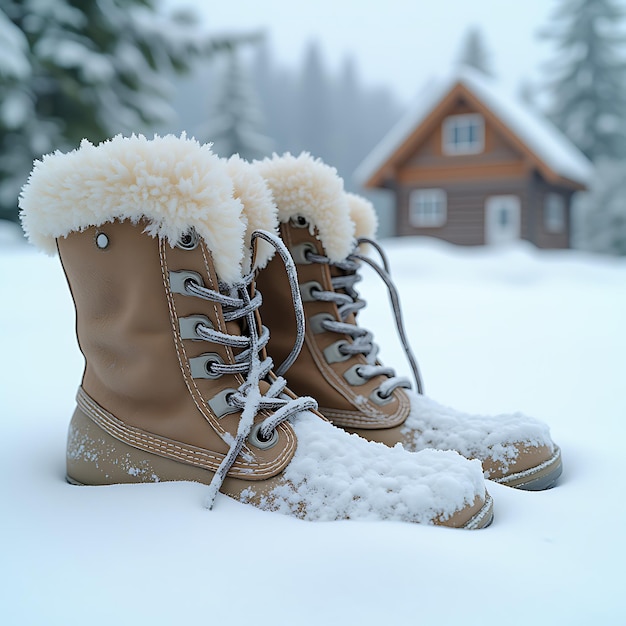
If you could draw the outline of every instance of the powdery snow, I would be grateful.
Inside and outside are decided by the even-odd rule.
[[[535,494],[488,482],[495,507],[494,525],[481,531],[451,530],[398,522],[307,522],[258,510],[220,495],[212,512],[203,508],[208,487],[187,482],[103,487],[72,487],[64,481],[65,440],[83,361],[75,343],[73,309],[59,262],[20,245],[0,247],[0,283],[3,289],[0,325],[1,502],[2,567],[0,585],[0,615],[5,624],[168,624],[213,622],[283,625],[343,624],[614,625],[625,623],[624,577],[626,510],[621,477],[626,419],[624,384],[626,297],[626,261],[569,252],[539,252],[525,245],[503,250],[460,249],[427,240],[385,241],[402,299],[408,332],[420,361],[428,394],[445,404],[476,414],[522,411],[548,422],[564,458],[564,473],[556,489]],[[370,304],[362,314],[363,324],[374,330],[385,362],[408,374],[386,302],[386,288],[366,272],[360,289]]]
[[[446,520],[466,505],[472,505],[477,497],[484,497],[481,463],[474,461],[469,463],[457,453],[427,450],[412,455],[399,445],[390,450],[381,444],[370,443],[355,435],[350,435],[310,414],[303,414],[294,419],[294,426],[298,439],[298,447],[293,459],[283,474],[286,482],[272,490],[265,506],[272,510],[316,521],[330,521],[338,519],[380,520],[384,519],[423,523],[429,523],[436,517]]]
[[[88,84],[110,81],[115,78],[116,71],[110,59],[99,51],[92,50],[93,44],[82,41],[58,38],[58,33],[53,37],[44,37],[37,43],[36,54],[43,59],[49,61],[59,67],[79,70],[81,75]]]
[[[548,426],[542,422],[518,412],[511,414],[481,415],[469,414],[440,404],[430,397],[408,392],[411,403],[411,413],[402,428],[403,441],[406,448],[413,451],[418,451],[429,447],[444,450],[454,449],[469,458],[488,459],[498,462],[506,469],[511,461],[517,457],[518,452],[515,444],[520,442],[529,447],[545,446],[553,450]]]
[[[0,11],[0,48],[3,52],[0,55],[0,76],[5,78],[24,79],[30,75],[31,68],[27,53],[28,47],[28,42],[23,32],[14,24],[7,17],[4,11]]]
[[[504,121],[523,142],[554,171],[571,180],[587,184],[591,182],[592,164],[566,136],[545,118],[535,112],[528,106],[509,96],[489,78],[470,68],[464,68],[460,80],[488,106],[500,119]]]

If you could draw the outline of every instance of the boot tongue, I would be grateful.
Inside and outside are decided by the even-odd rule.
[[[354,235],[355,239],[363,237],[372,239],[375,237],[378,226],[378,219],[373,205],[370,201],[363,197],[352,193],[346,192],[345,197],[349,211],[349,217],[354,226]],[[329,266],[331,277],[341,277],[350,275],[355,273],[349,270],[342,269],[333,263]],[[370,252],[371,246],[366,243],[362,243],[358,248],[359,252],[366,255]],[[356,316],[351,313],[346,321],[350,323],[356,323]],[[339,293],[349,295],[344,288],[334,289]],[[322,237],[317,237],[323,242]]]
[[[354,275],[356,272],[344,269],[343,269],[332,263],[329,266],[331,278],[350,276]],[[347,323],[356,325],[356,314],[350,312],[343,321]],[[354,299],[353,295],[347,292],[345,288],[338,288],[333,285],[333,290],[337,293],[349,296],[350,298]]]
[[[226,330],[227,333],[234,336],[250,336],[247,317],[246,316],[230,321],[225,322]],[[221,292],[228,296],[240,298],[240,292],[234,287],[221,288]],[[260,318],[257,311],[255,318],[257,321],[257,332],[260,337],[262,330]],[[235,356],[244,350],[232,346],[233,353]],[[253,298],[256,291],[251,287],[249,292]]]
[[[231,335],[240,336],[244,334],[245,318],[241,318],[225,322],[226,328],[226,332]],[[229,289],[221,289],[222,293],[229,296],[234,297],[240,297],[235,288],[231,288]],[[235,354],[239,351],[233,348]]]

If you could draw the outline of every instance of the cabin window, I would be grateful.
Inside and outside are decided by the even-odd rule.
[[[565,231],[566,221],[565,200],[562,195],[555,193],[549,193],[545,195],[544,204],[544,225],[547,232],[553,234],[563,233]]]
[[[484,151],[484,118],[479,114],[463,114],[450,116],[445,119],[443,123],[443,153],[452,155],[475,154]]]
[[[442,189],[419,189],[411,191],[409,201],[409,219],[411,226],[420,228],[439,227],[445,224],[447,217],[447,203],[446,192]]]

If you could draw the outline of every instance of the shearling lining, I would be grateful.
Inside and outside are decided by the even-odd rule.
[[[249,229],[255,227],[254,218],[244,218],[242,201],[234,196],[234,187],[225,162],[212,152],[209,145],[203,145],[183,134],[179,137],[170,135],[149,140],[140,135],[119,136],[95,146],[84,139],[78,149],[68,153],[54,152],[35,162],[33,170],[20,195],[21,218],[23,227],[31,242],[49,253],[55,253],[55,239],[86,228],[117,220],[129,220],[135,224],[144,218],[148,223],[147,234],[165,238],[173,245],[190,227],[194,227],[211,251],[218,276],[229,284],[241,278],[247,220]],[[263,216],[262,223],[271,222],[271,217]]]
[[[270,188],[277,206],[280,222],[286,222],[293,217],[300,215],[308,220],[312,234],[317,230],[317,235],[323,244],[326,254],[332,262],[341,262],[352,252],[354,245],[355,226],[350,217],[350,213],[342,179],[337,174],[336,170],[305,152],[296,157],[288,153],[281,156],[276,155],[254,163]]]

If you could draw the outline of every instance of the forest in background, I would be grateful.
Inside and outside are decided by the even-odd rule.
[[[364,84],[359,74],[357,61],[347,56],[336,74],[328,69],[321,46],[315,41],[309,42],[300,67],[286,67],[275,60],[271,52],[271,41],[262,37],[251,45],[233,48],[195,71],[192,75],[175,78],[176,94],[172,104],[178,116],[175,123],[163,127],[162,132],[187,132],[202,141],[211,141],[215,153],[226,156],[236,153],[249,160],[270,156],[273,152],[298,154],[304,150],[334,166],[343,178],[347,189],[370,196],[374,200],[381,217],[381,235],[391,234],[393,198],[383,191],[364,191],[351,176],[359,164],[404,113],[404,108],[390,89],[383,86],[371,86]]]
[[[236,152],[249,159],[273,153],[308,151],[336,167],[350,189],[359,191],[351,177],[355,168],[400,117],[403,108],[388,88],[363,84],[355,58],[347,57],[338,72],[329,72],[319,45],[312,41],[298,67],[283,66],[271,56],[271,42],[255,32],[217,39],[199,30],[192,14],[160,15],[151,0],[107,0],[86,4],[77,0],[50,0],[43,4],[30,0],[0,0],[0,167],[0,218],[17,220],[17,196],[35,158],[56,149],[73,149],[83,136],[96,143],[119,132],[187,132],[204,141],[212,141],[217,152],[224,157]],[[541,85],[520,85],[520,95],[532,106],[539,107],[593,162],[596,172],[589,192],[578,194],[575,205],[575,246],[602,252],[626,255],[626,70],[625,9],[623,0],[553,0],[554,12],[549,24],[538,25],[538,36],[550,40],[554,53],[545,66],[545,79]],[[479,29],[473,28],[459,45],[459,61],[492,75],[490,53]],[[373,198],[381,215],[381,235],[389,234],[391,204],[382,191]]]

